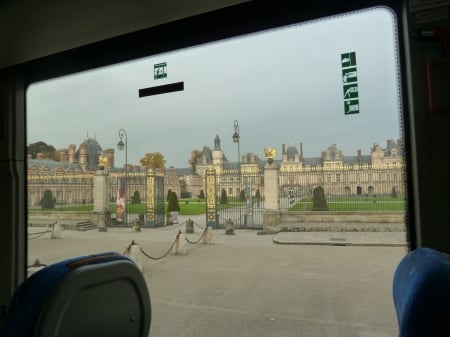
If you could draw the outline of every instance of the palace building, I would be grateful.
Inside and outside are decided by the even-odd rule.
[[[355,155],[344,154],[334,143],[315,157],[304,157],[302,142],[298,147],[282,145],[280,157],[274,161],[278,168],[279,193],[281,197],[293,195],[300,196],[310,195],[315,186],[321,185],[327,195],[357,195],[364,196],[401,195],[405,194],[404,173],[405,164],[403,144],[401,140],[387,140],[385,147],[375,143],[368,154],[364,154],[359,149]],[[114,167],[114,149],[103,150],[97,140],[88,137],[77,149],[75,144],[69,145],[67,150],[58,154],[59,161],[43,158],[43,154],[37,154],[35,159],[27,158],[28,190],[28,206],[38,207],[45,189],[51,189],[58,203],[64,204],[93,202],[93,176],[95,171],[99,169],[109,170],[111,178],[110,197],[114,201],[117,185],[115,180],[126,175],[128,183],[127,197],[130,201],[135,191],[139,192],[142,202],[145,202],[146,190],[146,168],[129,164],[126,169]],[[221,149],[219,135],[214,138],[214,148],[204,146],[194,168],[168,168],[156,170],[157,174],[164,177],[164,194],[170,189],[180,197],[199,197],[205,189],[205,177],[207,169],[215,169],[218,185],[231,196],[238,196],[244,187],[250,188],[252,195],[264,192],[264,170],[265,160],[252,153],[242,155],[239,162],[230,162]],[[99,167],[99,156],[106,158],[104,167]]]

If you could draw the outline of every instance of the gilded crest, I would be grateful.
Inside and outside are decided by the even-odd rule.
[[[267,147],[264,149],[265,157],[268,159],[273,159],[275,158],[277,153],[276,148],[272,147]]]
[[[100,155],[102,156],[99,156],[98,162],[98,166],[102,169],[103,169],[107,166],[108,162],[108,158],[106,156]]]

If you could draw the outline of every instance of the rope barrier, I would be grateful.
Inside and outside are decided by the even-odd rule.
[[[204,230],[204,229],[208,228],[206,227],[208,226],[204,227],[201,225],[193,221],[193,224],[198,227]]]
[[[47,230],[43,232],[32,233],[28,233],[29,238],[30,240],[34,239],[37,239],[43,236],[43,235],[47,233],[51,233],[52,232],[51,230]],[[33,236],[35,237],[29,237],[32,236]],[[33,235],[38,235],[36,236]]]
[[[140,249],[141,253],[148,258],[154,260],[159,260],[167,256],[172,250],[177,240],[176,238],[166,253],[159,257],[153,257],[145,252],[140,246]]]
[[[178,228],[182,226],[184,224],[182,223],[178,223],[178,224],[174,226],[174,225],[162,227],[154,228],[151,229],[158,230],[170,230]]]
[[[191,244],[196,244],[200,242],[200,241],[204,236],[206,232],[207,228],[205,228],[202,234],[199,238],[198,240],[192,241],[190,241],[186,236],[185,239],[186,241]]]
[[[42,232],[30,233],[26,234],[29,236],[39,235],[37,236],[28,238],[31,239],[36,239],[41,237],[45,234],[47,233],[51,233],[52,231],[53,226],[57,224],[57,220],[55,223],[46,225],[46,230]]]
[[[162,259],[168,255],[173,249],[176,243],[179,239],[180,234],[182,234],[181,229],[177,234],[177,235],[175,239],[168,250],[162,255],[158,257],[151,256],[151,255],[144,251],[144,250],[141,246],[140,249],[141,253],[146,257],[153,260],[158,260]],[[203,238],[205,235],[208,228],[208,226],[207,225],[202,234],[197,240],[193,241],[189,240],[186,236],[184,240],[191,244],[196,244],[200,242]],[[128,256],[129,253],[132,246],[137,244],[133,239],[132,241],[128,247],[124,251],[123,255]]]

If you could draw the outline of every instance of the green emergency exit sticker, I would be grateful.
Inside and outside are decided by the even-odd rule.
[[[154,67],[154,80],[162,79],[167,78],[167,63],[165,62],[163,63],[155,64]]]
[[[358,98],[358,87],[357,83],[351,83],[353,84],[348,84],[343,86],[343,89],[344,99],[353,99]]]
[[[344,68],[352,66],[356,66],[356,53],[354,52],[349,52],[351,53],[347,53],[341,54],[341,58],[342,68]]]
[[[359,107],[359,98],[358,81],[356,61],[356,52],[341,53],[342,83],[343,87],[344,111],[345,115],[356,114],[360,112]]]
[[[357,72],[356,67],[352,67],[352,68],[343,69],[342,72],[343,82],[344,84],[349,83],[357,82]]]
[[[357,99],[355,100],[348,100],[344,101],[344,107],[345,115],[359,113],[359,100]]]

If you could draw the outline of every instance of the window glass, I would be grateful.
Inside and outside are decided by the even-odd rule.
[[[129,255],[137,242],[139,263],[148,282],[153,304],[152,336],[172,336],[192,330],[188,335],[243,336],[295,336],[354,335],[393,336],[397,331],[390,290],[394,268],[406,251],[404,159],[396,23],[393,13],[388,8],[374,8],[193,47],[32,84],[27,93],[28,236],[29,275],[39,269],[39,264],[48,264],[70,257],[113,250]],[[211,238],[206,226],[213,229]]]

